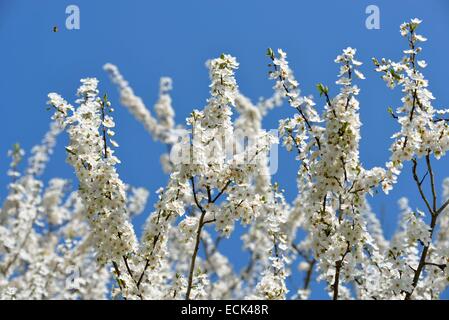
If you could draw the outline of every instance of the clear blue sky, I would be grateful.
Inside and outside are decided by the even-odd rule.
[[[39,141],[48,128],[50,114],[44,110],[48,92],[56,91],[72,102],[81,77],[99,77],[102,92],[107,92],[116,108],[117,137],[120,147],[117,152],[123,163],[118,169],[125,183],[148,188],[152,194],[145,215],[136,221],[138,231],[144,218],[151,210],[155,199],[154,190],[165,185],[166,177],[159,168],[159,155],[166,149],[152,141],[142,127],[127,111],[120,107],[116,90],[102,70],[102,65],[107,62],[117,64],[136,92],[151,107],[157,99],[159,76],[171,76],[174,82],[173,101],[177,122],[182,122],[193,108],[202,108],[208,95],[208,74],[203,62],[224,52],[235,55],[240,63],[237,78],[242,92],[254,100],[261,96],[270,96],[273,83],[267,79],[266,47],[281,48],[288,52],[290,62],[305,94],[316,94],[315,83],[322,82],[329,85],[334,94],[336,89],[334,83],[338,69],[333,60],[343,47],[351,46],[358,49],[358,58],[366,63],[361,68],[367,78],[360,84],[361,118],[364,125],[362,129],[361,158],[366,167],[383,165],[389,156],[390,135],[398,128],[386,111],[388,106],[398,106],[401,92],[388,89],[373,70],[371,56],[399,59],[406,44],[398,31],[400,23],[415,17],[422,19],[421,33],[428,37],[422,56],[429,64],[425,74],[430,80],[430,87],[437,99],[433,105],[449,107],[447,88],[449,65],[449,1],[354,1],[242,1],[170,0],[146,1],[66,0],[50,1],[0,0],[0,199],[4,198],[8,181],[6,174],[9,161],[5,156],[12,143],[20,142],[27,151]],[[400,196],[409,196],[413,206],[420,205],[408,166],[394,190],[388,197],[380,194],[369,200],[380,217],[388,236],[394,231],[398,211],[396,203]],[[297,167],[292,154],[280,151],[280,169],[275,178],[287,191],[287,198],[292,201],[296,192],[295,174]],[[44,178],[59,176],[73,178],[72,170],[65,162],[65,137],[58,140],[59,145]],[[81,14],[81,30],[65,30],[65,7],[70,4],[78,4]],[[371,4],[380,6],[381,30],[365,29],[365,8]],[[240,244],[237,236],[222,244],[237,268],[243,267],[246,256],[230,249]],[[279,119],[292,114],[291,108],[284,106],[270,114],[264,123],[266,128],[275,128]],[[449,176],[446,157],[435,166],[439,191],[443,177]],[[319,285],[313,283],[313,298],[326,298]],[[56,24],[60,32],[51,31]],[[295,277],[296,286],[301,279]]]

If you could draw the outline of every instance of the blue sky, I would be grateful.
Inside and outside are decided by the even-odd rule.
[[[116,108],[117,140],[120,145],[117,152],[123,163],[118,169],[125,183],[148,188],[152,195],[144,215],[136,220],[137,230],[156,199],[154,191],[165,184],[167,178],[160,169],[159,156],[166,148],[151,140],[140,124],[124,109],[119,106],[117,91],[101,68],[106,61],[117,64],[136,92],[151,107],[157,99],[159,76],[171,76],[174,82],[172,95],[177,121],[182,122],[193,108],[202,108],[208,95],[208,74],[203,62],[224,52],[236,56],[240,63],[237,78],[241,91],[255,101],[259,96],[270,96],[273,83],[267,79],[266,47],[283,48],[288,54],[290,63],[301,85],[303,94],[314,94],[319,102],[314,84],[321,82],[329,86],[332,93],[336,92],[335,82],[338,66],[332,61],[342,49],[351,46],[358,49],[357,57],[365,63],[361,68],[367,79],[360,83],[361,119],[364,125],[362,129],[361,158],[365,167],[382,166],[389,158],[390,135],[398,128],[386,111],[388,107],[400,104],[400,91],[389,90],[372,67],[371,56],[399,59],[406,44],[398,32],[400,23],[415,17],[422,19],[421,33],[428,37],[422,56],[429,64],[425,73],[436,99],[434,107],[449,107],[449,98],[445,84],[448,80],[449,62],[449,2],[405,0],[389,1],[264,1],[208,1],[204,0],[186,1],[160,0],[154,1],[52,0],[0,0],[0,93],[0,199],[4,198],[8,181],[6,174],[9,161],[5,156],[12,143],[19,142],[27,151],[39,141],[48,128],[50,114],[44,110],[48,92],[56,91],[73,102],[80,78],[91,76],[99,78],[102,92],[107,92]],[[401,196],[409,196],[413,207],[421,205],[411,177],[410,167],[406,167],[390,196],[379,194],[369,201],[379,216],[388,236],[394,231],[398,211],[396,203]],[[295,174],[297,167],[294,156],[282,150],[279,159],[280,167],[274,179],[284,188],[288,199],[292,201],[296,192]],[[44,179],[56,176],[73,178],[72,170],[65,162],[64,146],[66,138],[62,137],[46,172]],[[81,30],[65,30],[65,7],[70,4],[79,5],[81,15]],[[372,3],[380,8],[380,30],[365,29],[365,8]],[[246,256],[231,249],[240,244],[237,236],[223,243],[223,249],[238,268],[243,266]],[[278,120],[292,114],[292,108],[284,106],[270,113],[264,124],[267,129],[276,128]],[[446,157],[435,164],[439,191],[444,177],[449,176]],[[327,298],[320,285],[313,283],[313,298]],[[59,26],[59,33],[52,32],[53,26]],[[296,285],[302,280],[295,276]]]

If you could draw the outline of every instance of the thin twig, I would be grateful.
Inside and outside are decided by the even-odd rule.
[[[308,289],[310,285],[314,268],[314,267],[316,263],[316,259],[312,259],[309,263],[309,266],[305,276],[303,290],[308,290]]]
[[[426,162],[428,169],[429,174],[430,176],[430,180],[432,195],[433,212],[435,213],[437,210],[437,196],[435,188],[435,185],[434,176],[430,160],[430,154],[429,152],[426,156]]]
[[[416,159],[412,159],[413,164],[412,173],[413,173],[413,177],[417,185],[421,197],[426,205],[427,208],[432,216],[434,215],[434,213],[424,192],[422,188],[422,185],[419,178],[418,177],[417,170],[417,166],[418,164]]]
[[[430,242],[423,247],[423,248],[418,266],[414,273],[414,275],[412,283],[412,289],[408,292],[406,293],[405,300],[410,300],[411,296],[413,293],[418,283],[421,273],[425,266],[428,252],[430,246]],[[431,219],[430,230],[430,239],[432,239],[432,237],[436,223],[437,219],[437,214],[433,214]]]
[[[336,268],[335,273],[334,284],[332,285],[333,291],[333,300],[338,300],[339,286],[340,275],[342,266],[343,266],[343,262],[346,256],[350,251],[350,244],[351,243],[347,242],[347,247],[341,259],[337,261],[336,262]]]
[[[201,239],[201,235],[202,229],[204,225],[203,222],[206,212],[207,211],[202,211],[200,218],[196,235],[196,238],[194,250],[192,255],[190,267],[189,271],[188,284],[186,294],[186,300],[190,300],[190,295],[192,287],[193,281],[193,276],[195,265]]]

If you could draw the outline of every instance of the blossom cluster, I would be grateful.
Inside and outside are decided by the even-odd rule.
[[[359,81],[365,79],[356,49],[344,48],[334,61],[339,67],[336,91],[322,83],[316,84],[321,103],[311,95],[303,96],[285,51],[268,49],[269,77],[274,83],[272,96],[253,102],[239,91],[236,75],[239,65],[235,57],[225,53],[206,62],[210,79],[209,96],[203,108],[193,110],[184,123],[177,123],[171,97],[172,79],[161,77],[153,115],[115,66],[107,63],[104,68],[119,91],[121,104],[140,122],[156,142],[166,145],[167,151],[161,158],[162,169],[167,173],[167,180],[158,191],[153,210],[147,215],[146,203],[150,193],[146,189],[129,185],[121,179],[118,172],[120,161],[114,152],[117,147],[113,109],[107,95],[101,96],[96,77],[82,79],[74,106],[54,92],[49,94],[48,107],[54,111],[50,128],[39,145],[33,147],[25,169],[20,169],[26,154],[17,143],[8,154],[10,158],[8,193],[0,210],[0,299],[307,299],[311,297],[313,281],[323,281],[331,299],[437,299],[449,284],[449,179],[445,179],[440,200],[432,162],[444,156],[449,147],[448,111],[432,107],[433,96],[422,71],[428,63],[417,58],[425,38],[417,33],[421,20],[413,19],[401,25],[400,32],[409,44],[400,62],[373,59],[376,70],[391,88],[402,87],[401,106],[388,111],[401,128],[393,136],[390,159],[383,167],[365,168],[360,160],[359,147],[361,136]],[[283,106],[287,102],[293,115],[279,121],[279,135],[285,148],[293,152],[297,161],[297,194],[291,204],[284,195],[286,191],[273,179],[270,150],[279,143],[278,137],[263,129],[263,120],[272,109]],[[391,239],[387,239],[377,216],[368,202],[381,189],[387,194],[394,186],[408,160],[412,170],[412,183],[417,187],[420,203],[415,209],[405,197],[399,200],[400,216],[397,229]],[[76,189],[69,180],[55,177],[46,182],[41,178],[61,132],[68,133],[67,160],[76,175]],[[224,254],[219,245],[235,234],[236,224],[243,225],[242,248],[249,256],[247,265],[239,271],[233,268],[232,257]],[[132,221],[136,215],[145,215],[146,220],[139,240]],[[293,273],[304,273],[304,279],[293,291],[287,281]],[[418,166],[425,166],[427,173],[421,176]]]
[[[298,111],[293,118],[280,121],[280,131],[284,136],[284,144],[289,151],[296,147],[301,164],[298,173],[298,195],[293,213],[302,220],[298,226],[309,232],[306,238],[296,246],[298,252],[305,256],[305,269],[316,262],[320,273],[319,278],[327,281],[330,295],[335,299],[350,298],[352,294],[345,283],[355,285],[357,295],[361,298],[389,299],[434,298],[437,294],[432,293],[424,284],[432,273],[427,269],[431,266],[436,274],[446,269],[445,257],[435,254],[431,244],[438,218],[448,205],[447,201],[438,207],[430,156],[434,155],[437,160],[446,152],[448,135],[445,115],[448,110],[434,111],[430,101],[434,98],[427,88],[427,82],[417,68],[427,65],[424,61],[416,61],[416,56],[421,50],[417,43],[427,40],[415,32],[421,21],[416,18],[401,26],[401,34],[409,40],[409,49],[404,51],[407,56],[399,63],[374,59],[377,71],[385,73],[383,77],[390,87],[400,84],[406,96],[401,101],[405,104],[394,111],[388,110],[401,126],[401,131],[394,135],[391,160],[384,168],[363,169],[359,159],[360,122],[358,113],[359,103],[356,99],[360,89],[352,83],[354,76],[360,79],[365,78],[358,68],[363,64],[355,58],[356,49],[348,48],[334,60],[340,65],[339,79],[335,82],[342,87],[335,99],[330,97],[329,88],[321,84],[316,85],[320,96],[324,96],[326,102],[321,120],[326,124],[322,128],[308,119],[298,102],[300,91],[286,60],[286,54],[278,49],[278,58],[270,48],[267,55],[272,59],[275,71],[270,71],[270,78],[276,80],[276,86],[283,86],[291,106]],[[379,186],[387,193],[394,185],[405,161],[412,160],[414,179],[431,219],[430,226],[425,221],[425,213],[419,210],[413,211],[408,207],[405,200],[401,200],[403,215],[401,227],[391,242],[385,240],[376,217],[371,211],[365,197]],[[425,178],[419,178],[416,170],[419,158],[426,156],[426,164],[430,178],[432,201],[428,200],[422,185]],[[307,295],[307,290],[300,290],[298,296]],[[439,283],[440,288],[445,286],[444,281]],[[309,108],[315,103],[308,103]],[[428,262],[434,259],[439,262]]]

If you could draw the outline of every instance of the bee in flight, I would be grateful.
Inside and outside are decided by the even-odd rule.
[[[58,32],[58,27],[56,26],[53,27],[53,32],[56,32],[54,33]]]

